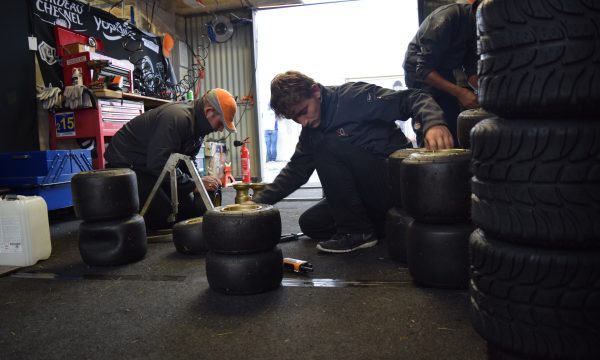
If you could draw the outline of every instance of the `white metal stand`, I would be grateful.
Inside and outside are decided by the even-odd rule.
[[[196,169],[189,156],[177,153],[171,154],[164,167],[155,184],[140,213],[143,217],[147,211],[167,172],[170,174],[172,212],[167,221],[175,221],[178,211],[178,199],[177,188],[176,171],[179,161],[184,161],[200,194],[202,200],[207,209],[214,209],[214,206],[200,177]]]

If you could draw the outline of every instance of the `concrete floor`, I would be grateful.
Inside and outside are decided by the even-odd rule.
[[[177,253],[169,236],[150,239],[147,256],[137,263],[116,267],[91,267],[83,263],[79,254],[77,235],[79,221],[68,213],[54,216],[51,225],[53,253],[49,259],[0,278],[0,359],[341,359],[486,359],[485,341],[474,332],[469,320],[470,303],[467,291],[423,288],[413,283],[406,267],[389,259],[384,241],[373,248],[342,255],[321,254],[315,249],[316,241],[306,238],[280,244],[284,256],[309,260],[316,269],[308,277],[285,272],[283,286],[267,293],[245,296],[227,296],[212,291],[207,284],[203,255],[188,256]],[[283,233],[298,232],[297,217],[312,201],[290,201],[278,204],[282,217]],[[233,203],[233,191],[225,191],[224,204]]]

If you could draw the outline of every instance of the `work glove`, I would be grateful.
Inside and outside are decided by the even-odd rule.
[[[83,104],[83,100],[82,96],[85,88],[85,86],[81,85],[71,85],[65,87],[64,95],[65,101],[65,105],[67,108],[74,109],[81,108]]]
[[[62,92],[60,88],[56,87],[47,87],[49,88],[41,87],[37,87],[37,93],[36,98],[42,102],[43,108],[47,110],[56,107],[60,107],[62,103]]]

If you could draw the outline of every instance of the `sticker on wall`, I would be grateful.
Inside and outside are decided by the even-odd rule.
[[[75,121],[74,112],[68,112],[66,113],[59,113],[55,114],[54,119],[55,121],[56,137],[76,136]]]

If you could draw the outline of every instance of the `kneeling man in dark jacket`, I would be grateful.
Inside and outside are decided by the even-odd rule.
[[[137,177],[140,206],[144,205],[171,154],[176,153],[187,155],[193,158],[198,154],[205,136],[213,132],[226,130],[236,132],[234,118],[237,108],[235,99],[227,90],[216,88],[209,91],[199,99],[189,102],[177,102],[166,104],[137,116],[122,127],[112,139],[105,154],[108,168],[130,168],[134,170]],[[206,210],[195,184],[183,163],[179,163],[177,174],[178,212],[176,221],[202,216]],[[161,229],[172,226],[168,219],[171,212],[170,181],[166,176],[154,197],[144,217],[148,229]],[[205,176],[201,179],[207,191],[216,191],[220,185],[220,179],[210,176]]]
[[[377,243],[377,233],[384,221],[386,213],[392,205],[389,185],[387,181],[387,157],[397,150],[411,145],[394,121],[412,118],[423,125],[426,147],[431,150],[453,148],[453,140],[444,120],[443,112],[431,96],[420,90],[393,91],[368,83],[347,83],[340,86],[324,86],[298,71],[289,71],[278,75],[272,80],[270,106],[278,117],[291,119],[302,125],[303,129],[291,160],[271,184],[254,198],[253,202],[275,204],[307,182],[312,173],[316,169],[324,190],[325,198],[302,214],[299,220],[302,231],[310,237],[322,240],[316,247],[322,252],[342,253],[373,246]]]

